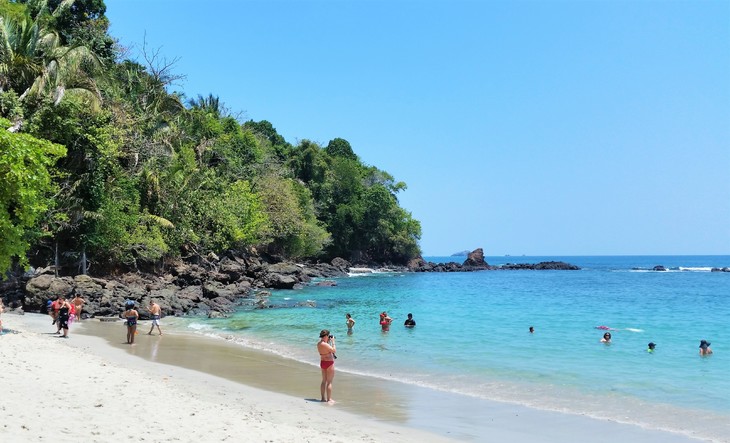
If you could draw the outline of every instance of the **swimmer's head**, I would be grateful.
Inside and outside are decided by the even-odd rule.
[[[608,332],[606,332],[603,337],[606,339],[611,339],[611,334]]]
[[[707,340],[701,340],[699,348],[706,350],[711,344],[712,343],[705,341]]]
[[[652,342],[648,343],[648,349],[650,350],[654,350],[656,346],[656,344]]]

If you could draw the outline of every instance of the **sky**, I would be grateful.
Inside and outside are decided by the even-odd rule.
[[[111,35],[129,50],[129,57],[139,60],[143,43],[167,62],[176,60],[173,71],[186,77],[171,89],[193,96],[213,94],[242,120],[268,120],[290,144],[308,139],[324,145],[336,137],[347,139],[362,161],[386,171],[407,185],[398,202],[422,224],[421,246],[424,256],[439,256],[482,247],[486,255],[730,255],[730,1],[608,1],[326,0],[106,0]]]

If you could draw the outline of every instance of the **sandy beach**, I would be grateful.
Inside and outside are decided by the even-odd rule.
[[[91,442],[132,441],[186,441],[341,442],[418,441],[561,442],[565,441],[686,443],[701,441],[688,436],[608,421],[459,396],[372,378],[340,373],[335,380],[335,406],[319,402],[319,368],[217,340],[171,331],[162,337],[144,335],[150,326],[142,321],[135,346],[125,345],[124,325],[90,320],[72,326],[70,339],[57,338],[49,317],[38,314],[3,314],[5,332],[0,339],[0,356],[3,372],[0,437],[4,441],[87,441]]]

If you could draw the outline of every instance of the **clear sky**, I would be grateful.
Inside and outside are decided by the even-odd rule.
[[[424,255],[445,255],[482,246],[486,255],[730,254],[730,1],[607,1],[309,0],[105,0],[112,34],[137,55],[143,41],[169,60],[179,58],[174,71],[187,77],[176,89],[191,97],[212,93],[243,120],[268,120],[291,144],[306,138],[325,145],[335,137],[345,138],[364,162],[384,170],[409,186],[398,199],[423,225],[421,244]]]

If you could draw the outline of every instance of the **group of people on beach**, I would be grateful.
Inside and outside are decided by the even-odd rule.
[[[69,338],[69,326],[76,320],[80,321],[84,303],[86,302],[81,293],[74,290],[68,295],[60,295],[54,300],[48,300],[46,307],[48,312],[52,319],[52,324],[57,326],[56,334],[63,338]]]
[[[335,402],[332,397],[332,385],[335,373],[334,365],[336,357],[336,347],[335,336],[331,334],[327,328],[320,331],[319,340],[317,344],[317,349],[320,356],[320,364],[322,379],[320,388],[321,394],[321,401],[331,404]],[[393,321],[385,310],[380,315],[380,323],[382,331],[388,332]],[[345,313],[347,334],[351,335],[354,329],[355,321],[350,313]],[[407,318],[404,323],[404,327],[408,328],[412,328],[416,326],[412,313],[408,313]]]
[[[134,301],[128,300],[125,304],[125,310],[122,314],[122,316],[125,320],[125,324],[127,328],[127,344],[134,344],[135,335],[137,334],[137,323],[139,319],[139,312],[138,312]],[[151,319],[151,327],[147,335],[152,335],[155,326],[161,336],[162,332],[160,328],[161,308],[154,300],[151,300],[148,309]]]
[[[699,355],[704,356],[711,355],[713,352],[709,346],[712,344],[703,339],[700,341],[699,350]],[[612,336],[610,332],[606,331],[600,340],[601,343],[610,344],[612,339]],[[647,352],[652,353],[655,351],[656,345],[654,342],[649,342],[647,346]],[[531,325],[530,332],[532,333],[535,331]],[[602,329],[605,327],[596,327]]]

